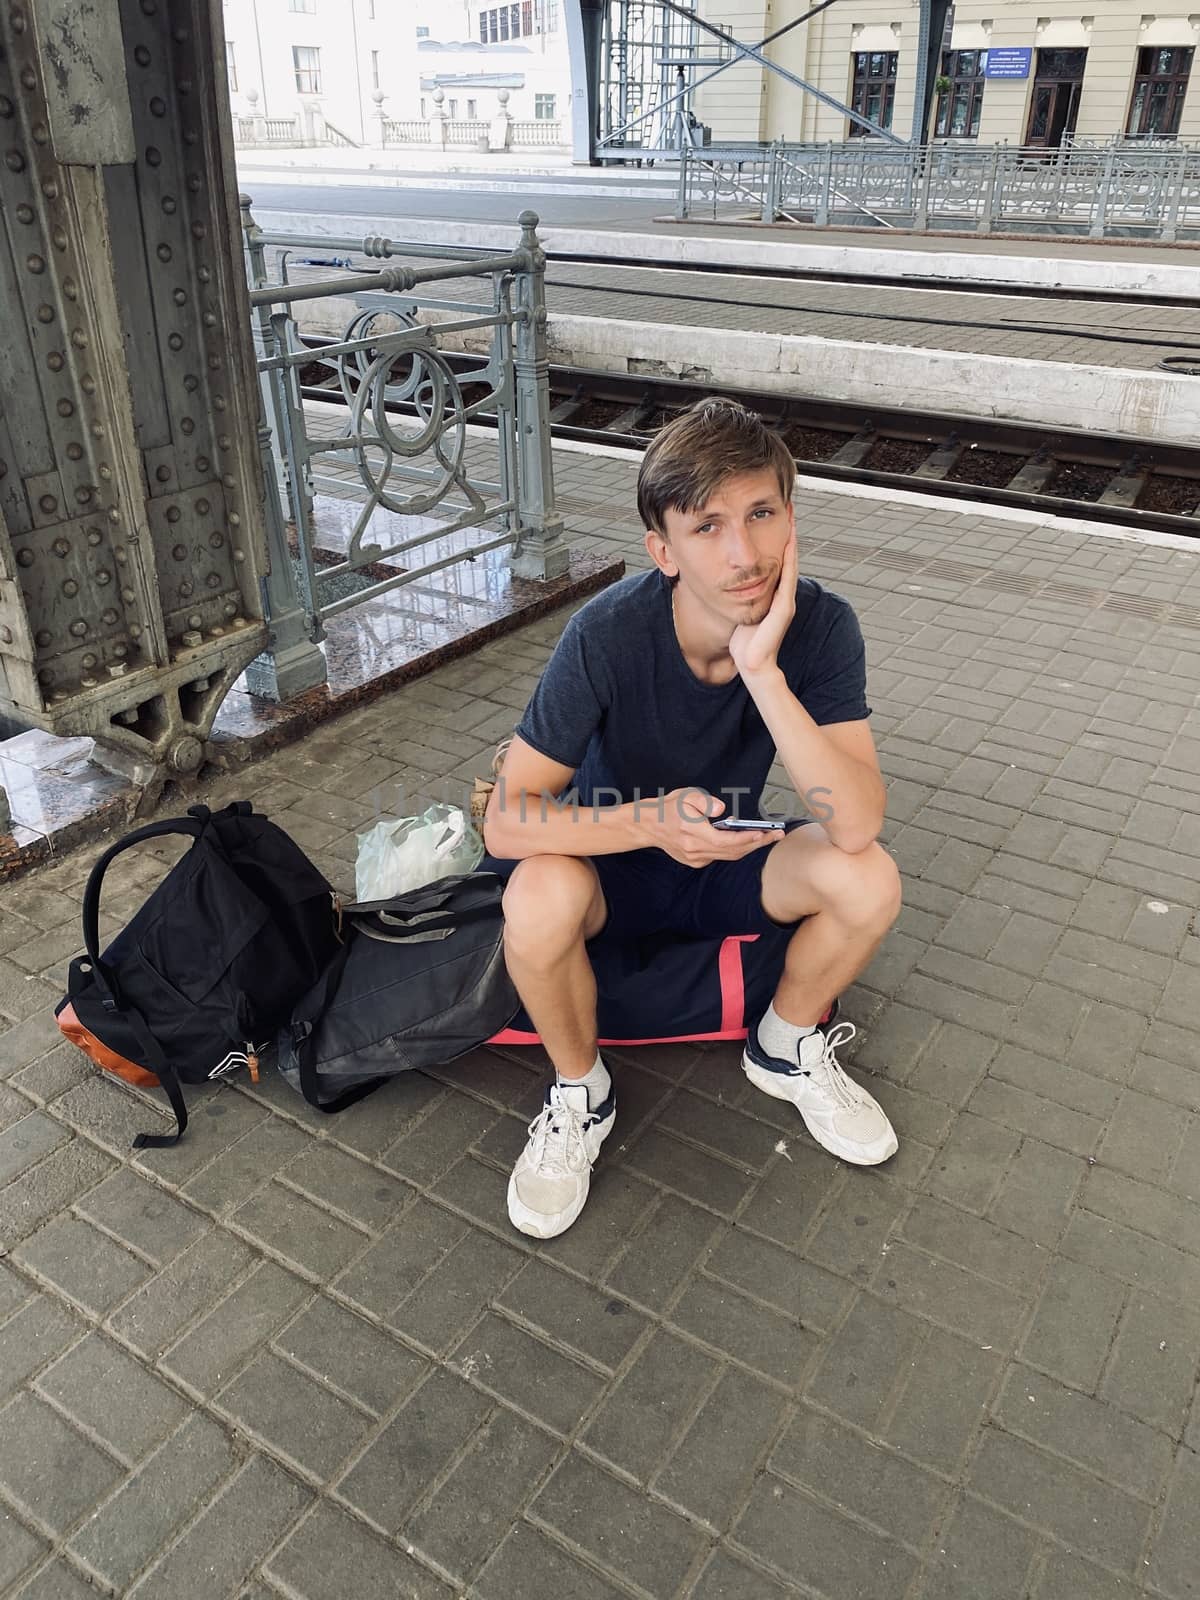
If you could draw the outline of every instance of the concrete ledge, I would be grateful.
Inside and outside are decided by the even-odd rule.
[[[948,248],[938,239],[908,236],[909,242],[884,248],[866,243],[823,242],[820,235],[800,239],[726,230],[710,236],[695,233],[695,224],[646,231],[544,226],[538,231],[546,250],[617,257],[629,263],[664,261],[677,264],[844,274],[869,280],[880,278],[967,282],[986,288],[1079,289],[1132,297],[1148,295],[1194,300],[1200,292],[1195,259],[1181,248],[1179,263],[1147,260],[1131,251],[1109,246],[1111,254],[1063,255],[1042,253],[1031,243],[1018,255],[988,248],[984,240],[973,250]],[[296,232],[310,237],[379,233],[409,242],[510,250],[518,231],[513,223],[381,217],[356,214],[328,215],[255,209],[258,220],[272,231]],[[503,185],[536,207],[539,186]],[[1078,243],[1081,249],[1098,250],[1090,241],[1046,240],[1047,246]],[[582,199],[601,190],[574,186],[568,192]]]
[[[721,387],[767,390],[824,400],[893,407],[1120,435],[1162,443],[1193,444],[1200,436],[1200,380],[1163,373],[820,338],[570,316],[551,316],[548,327],[550,361],[610,373],[676,378]],[[446,347],[484,351],[485,345],[460,336],[445,336]],[[428,321],[450,320],[454,313],[428,311]]]

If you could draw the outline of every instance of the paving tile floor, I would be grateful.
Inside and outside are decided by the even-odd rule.
[[[545,1081],[539,1052],[481,1049],[438,1072],[410,1076],[336,1119],[316,1116],[275,1076],[194,1093],[192,1129],[178,1149],[131,1151],[131,1137],[161,1116],[155,1101],[103,1080],[56,1033],[51,1013],[76,936],[89,854],[70,856],[0,892],[0,1593],[25,1600],[107,1595],[361,1600],[683,1600],[1108,1600],[1197,1594],[1200,1316],[1200,708],[1200,571],[1194,551],[901,500],[800,489],[803,567],[854,600],[868,641],[874,721],[891,793],[886,841],[904,870],[906,905],[896,930],[844,1003],[859,1032],[850,1054],[899,1127],[901,1154],[881,1171],[847,1168],[815,1148],[792,1113],[749,1088],[730,1045],[614,1051],[619,1117],[582,1219],[562,1238],[538,1245],[508,1227],[504,1184]],[[467,782],[510,728],[567,617],[562,613],[495,643],[245,771],[202,786],[209,804],[248,795],[349,888],[357,829],[400,800]],[[635,461],[561,449],[555,458],[578,542],[643,561],[631,512]],[[104,910],[110,932],[137,906],[172,851],[157,845],[118,862]]]

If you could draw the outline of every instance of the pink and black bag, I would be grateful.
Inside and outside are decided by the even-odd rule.
[[[720,939],[688,939],[673,932],[610,945],[601,940],[589,951],[598,987],[598,1021],[601,1046],[629,1046],[659,1043],[740,1040],[769,1004],[782,974],[787,945],[795,929],[782,929],[762,934],[730,935]],[[487,1042],[501,1045],[537,1045],[540,1040],[523,1008],[508,1026]]]

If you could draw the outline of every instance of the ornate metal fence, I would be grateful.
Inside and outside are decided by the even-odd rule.
[[[1114,144],[1094,148],[1078,144],[1059,151],[950,144],[919,147],[884,147],[861,140],[844,144],[751,146],[682,151],[676,214],[681,218],[732,216],[752,211],[764,220],[999,232],[1037,232],[1174,239],[1200,238],[1200,150],[1190,146]]]
[[[550,446],[544,267],[534,212],[522,212],[518,246],[506,256],[403,244],[380,238],[334,239],[263,233],[243,196],[242,213],[265,419],[260,430],[267,498],[266,521],[272,571],[264,586],[273,645],[248,673],[252,691],[281,701],[324,678],[324,660],[317,646],[329,616],[496,548],[509,548],[512,573],[521,578],[555,578],[567,569],[568,549],[555,503]],[[318,544],[313,506],[322,490],[345,493],[345,479],[329,476],[330,462],[351,465],[366,495],[333,562]],[[436,258],[436,265],[353,270],[325,261],[337,274],[308,284],[287,281],[288,254],[316,250],[369,258]],[[306,415],[298,374],[316,360],[332,375],[347,407],[347,420],[331,438]],[[340,340],[314,350],[300,340],[294,310],[300,302],[347,298],[356,305]],[[469,377],[470,400],[444,349],[447,338],[491,329],[489,351]],[[494,421],[494,458],[485,474],[477,450],[468,454],[471,423],[485,415]],[[471,301],[438,298],[438,284],[466,277],[478,282],[479,296]],[[266,253],[274,247],[283,252],[271,281]],[[379,567],[398,558],[405,566],[381,576]],[[295,559],[289,545],[288,522],[295,528]]]

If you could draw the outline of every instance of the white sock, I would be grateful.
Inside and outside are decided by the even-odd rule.
[[[772,1003],[758,1024],[758,1041],[767,1054],[785,1059],[796,1058],[800,1039],[816,1031],[817,1025],[796,1026],[780,1016]]]
[[[556,1072],[556,1080],[559,1086],[576,1087],[582,1086],[587,1089],[589,1109],[593,1110],[607,1098],[611,1088],[611,1076],[598,1050],[595,1061],[587,1074],[580,1078],[566,1079]]]

